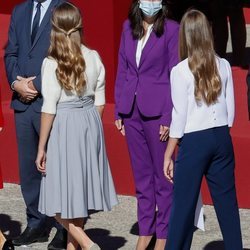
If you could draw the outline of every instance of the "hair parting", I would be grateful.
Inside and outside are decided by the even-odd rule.
[[[83,92],[85,88],[86,82],[84,74],[86,66],[82,53],[80,45],[81,43],[82,27],[82,23],[81,14],[77,7],[72,4],[68,2],[65,2],[60,5],[56,7],[53,13],[51,22],[52,26],[49,51],[48,56],[53,58],[57,61],[58,65],[56,71],[56,75],[59,82],[63,88],[69,91],[75,91],[79,95]]]
[[[212,33],[211,28],[208,21],[203,13],[197,10],[188,10],[183,17],[180,26],[179,49],[180,59],[183,60],[188,58],[188,64],[191,71],[194,77],[195,81],[195,88],[194,92],[197,103],[199,103],[203,100],[207,105],[215,104],[221,92],[221,81],[218,70],[216,62],[216,54],[214,50]]]

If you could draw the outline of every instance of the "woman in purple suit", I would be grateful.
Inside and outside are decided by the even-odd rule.
[[[168,18],[168,9],[166,0],[133,0],[129,14],[129,19],[124,23],[119,53],[119,59],[115,90],[115,116],[117,129],[126,137],[132,165],[138,203],[138,213],[139,237],[136,250],[146,249],[153,235],[157,237],[155,248],[156,250],[164,249],[167,237],[169,216],[172,199],[172,184],[168,183],[165,178],[162,170],[164,154],[168,137],[172,106],[170,91],[170,82],[169,78],[172,67],[178,63],[178,24]]]

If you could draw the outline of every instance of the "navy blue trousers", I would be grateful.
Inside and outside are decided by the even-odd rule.
[[[207,181],[210,192],[213,200],[214,206],[224,241],[225,250],[242,250],[242,241],[239,214],[235,186],[234,169],[235,165],[233,147],[228,126],[224,126],[185,134],[181,140],[175,166],[174,181],[174,195],[170,221],[170,225],[168,239],[166,247],[167,250],[190,250],[193,236],[193,226],[196,206],[203,176],[205,176]]]
[[[30,105],[27,110],[19,112],[20,111],[15,111],[15,117],[17,140],[18,148],[19,168],[20,182],[22,194],[26,205],[27,223],[29,227],[35,228],[43,226],[45,220],[45,216],[38,212],[38,207],[40,188],[41,179],[41,175],[38,171],[36,167],[35,162],[37,154],[38,144],[39,140],[40,120],[41,113],[37,112],[33,109],[32,105]]]

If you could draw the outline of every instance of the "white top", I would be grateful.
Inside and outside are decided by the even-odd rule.
[[[172,120],[170,128],[170,137],[175,138],[181,138],[185,132],[186,133],[227,125],[231,127],[233,123],[235,109],[233,84],[231,68],[228,62],[224,59],[220,58],[216,58],[218,70],[221,78],[222,90],[217,102],[209,106],[207,106],[203,101],[199,106],[195,100],[194,91],[194,77],[188,66],[188,59],[186,59],[181,62],[172,69],[170,78],[171,82],[171,92],[173,104],[172,116]]]
[[[41,12],[39,24],[40,25],[48,9],[50,4],[53,1],[51,0],[47,0],[41,3]],[[31,28],[32,30],[33,21],[37,10],[36,8],[38,3],[37,1],[33,1],[33,10],[32,17]]]
[[[148,40],[151,33],[153,29],[153,24],[149,24],[151,25],[148,25],[147,31],[145,37],[145,38],[140,39],[137,44],[136,57],[136,62],[138,68],[139,66],[140,60],[142,52],[143,49],[145,45]]]
[[[52,114],[56,114],[56,109],[57,103],[78,100],[79,98],[75,91],[64,90],[59,83],[57,79],[55,71],[57,67],[57,63],[54,59],[50,58],[45,58],[42,65],[42,89],[43,101],[42,112]],[[85,75],[86,83],[86,89],[82,96],[88,96],[94,99],[94,103],[97,107],[105,104],[105,70],[98,53],[96,51],[88,49],[88,48],[82,45],[81,47],[83,55],[86,65]]]

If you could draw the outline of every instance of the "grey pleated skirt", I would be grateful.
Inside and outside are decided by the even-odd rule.
[[[46,175],[42,177],[39,204],[39,211],[48,216],[55,216],[55,214],[61,214],[61,218],[68,219],[86,217],[88,216],[88,210],[110,210],[113,206],[117,204],[117,198],[114,186],[106,153],[102,123],[99,115],[95,107],[92,98],[85,97],[78,100],[70,102],[59,103],[57,107],[57,112],[50,135],[47,148],[46,171]]]

